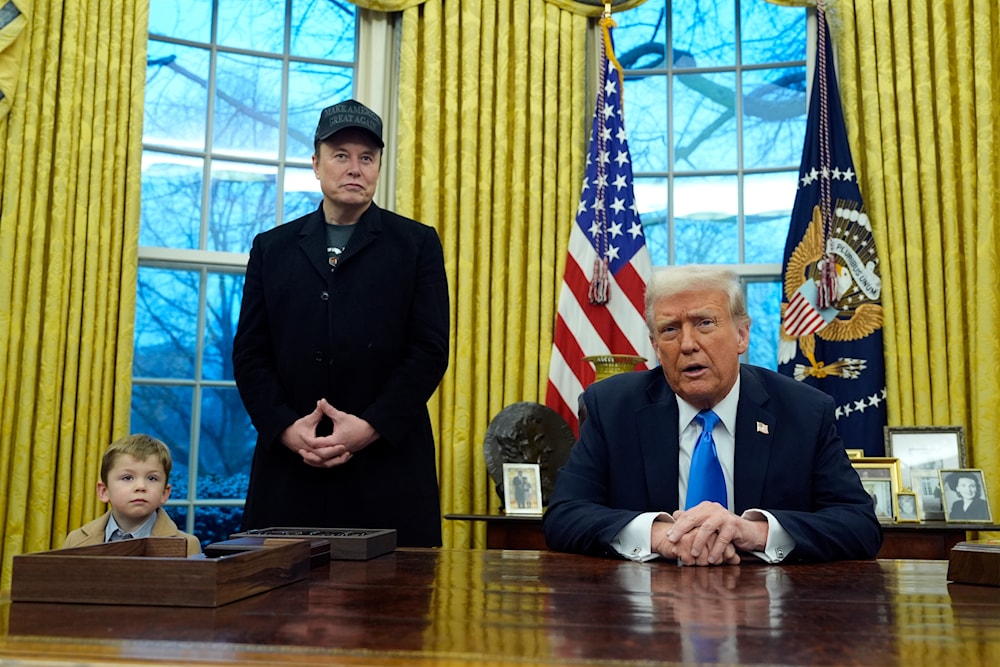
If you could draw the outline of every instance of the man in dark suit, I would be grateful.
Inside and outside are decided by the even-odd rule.
[[[442,246],[435,229],[380,208],[373,203],[384,147],[381,118],[365,106],[352,100],[323,109],[316,131],[313,167],[324,197],[317,211],[258,235],[251,248],[233,356],[235,382],[258,434],[243,519],[242,529],[276,527],[395,528],[400,546],[440,546],[441,519],[434,439],[426,404],[447,369],[449,349],[449,304]]]
[[[833,399],[822,392],[765,369],[739,363],[749,341],[750,320],[739,281],[729,270],[710,266],[682,266],[655,271],[646,291],[646,319],[660,368],[616,375],[589,386],[582,397],[587,415],[567,465],[560,470],[543,523],[547,544],[554,550],[646,560],[658,557],[676,558],[688,565],[738,564],[747,553],[769,562],[875,558],[882,541],[881,527],[835,427]],[[696,416],[709,409],[719,416],[705,450],[717,454],[721,488],[714,501],[689,498],[689,468],[703,431]]]

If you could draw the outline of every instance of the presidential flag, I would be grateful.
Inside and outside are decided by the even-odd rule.
[[[647,359],[635,367],[649,366],[654,358],[644,317],[645,286],[651,271],[651,262],[634,197],[632,170],[624,125],[622,97],[623,77],[621,68],[614,55],[611,34],[612,20],[607,16],[601,20],[604,38],[601,43],[599,84],[593,119],[590,145],[579,205],[570,237],[564,279],[560,294],[545,404],[562,415],[576,433],[579,397],[585,387],[595,380],[595,367],[584,357],[611,354],[636,355]]]
[[[880,267],[870,222],[865,210],[849,147],[841,105],[825,13],[821,2],[818,8],[818,38],[817,61],[810,100],[805,141],[789,233],[784,252],[782,317],[779,347],[779,371],[830,394],[836,402],[836,424],[846,448],[864,449],[866,456],[883,456],[886,418]]]

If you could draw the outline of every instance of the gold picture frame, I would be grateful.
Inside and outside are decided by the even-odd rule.
[[[912,491],[899,491],[896,495],[896,523],[920,523],[920,518],[919,500],[916,493]]]
[[[946,523],[992,523],[992,514],[982,469],[965,468],[943,469],[938,470]]]
[[[846,452],[849,459],[859,459],[864,458],[865,454],[864,449],[845,449]]]
[[[896,495],[900,491],[898,459],[890,457],[867,457],[862,459],[852,459],[851,463],[861,479],[862,485],[872,498],[876,515],[881,523],[896,523]]]

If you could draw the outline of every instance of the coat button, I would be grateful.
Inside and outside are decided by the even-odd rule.
[[[315,358],[314,356],[316,362],[323,362],[324,360],[324,356],[323,352],[319,351],[314,352],[315,356]]]
[[[326,301],[330,300],[329,299],[329,295],[328,291],[322,291],[320,296],[321,300]]]

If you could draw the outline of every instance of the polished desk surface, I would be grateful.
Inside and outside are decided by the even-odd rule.
[[[160,664],[240,665],[531,665],[770,664],[793,665],[1000,665],[1000,589],[947,583],[945,561],[890,560],[771,566],[759,563],[709,568],[680,567],[665,561],[637,563],[540,551],[402,549],[369,561],[335,561],[312,568],[311,578],[214,609],[142,606],[142,590],[136,590],[136,607],[0,601],[0,665]]]

